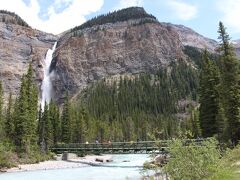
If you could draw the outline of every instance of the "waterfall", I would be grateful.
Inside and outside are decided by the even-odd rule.
[[[41,97],[41,105],[42,111],[44,110],[45,102],[48,103],[49,103],[51,99],[52,85],[50,77],[51,73],[50,72],[50,67],[52,59],[53,54],[55,50],[57,43],[58,42],[55,42],[53,47],[47,51],[47,53],[44,62],[45,63],[44,68],[44,76],[41,87],[42,96]]]

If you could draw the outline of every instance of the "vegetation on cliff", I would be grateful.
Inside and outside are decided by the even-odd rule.
[[[21,26],[30,27],[21,17],[16,14],[15,13],[4,10],[0,10],[0,22],[3,22],[9,24],[7,23],[19,25]]]
[[[192,67],[187,65],[184,61],[173,64],[171,70],[163,67],[153,74],[144,73],[139,75],[128,77],[122,76],[119,81],[104,79],[91,85],[85,92],[82,98],[76,102],[70,102],[67,93],[66,95],[60,118],[58,110],[53,113],[51,109],[57,109],[52,101],[40,115],[39,120],[51,125],[40,125],[40,129],[50,127],[50,133],[46,136],[51,146],[55,140],[53,134],[58,134],[58,140],[54,142],[73,143],[94,142],[97,138],[100,142],[115,141],[124,141],[151,140],[152,132],[162,139],[167,139],[177,137],[180,132],[190,128],[197,138],[200,134],[199,126],[193,106],[189,102],[189,107],[180,107],[186,110],[188,114],[188,121],[181,121],[174,116],[179,112],[178,100],[183,99],[196,100],[196,91],[198,87],[197,80],[197,73]],[[61,128],[51,129],[56,126]],[[55,125],[52,123],[55,119]],[[49,119],[52,119],[49,124]],[[44,144],[47,145],[47,140]]]
[[[196,93],[198,86],[198,74],[193,68],[180,61],[180,63],[172,64],[171,69],[164,68],[160,68],[156,73],[152,74],[144,73],[136,76],[126,77],[120,77],[120,80],[117,82],[113,80],[103,80],[91,86],[87,91],[85,99],[87,111],[96,119],[100,119],[102,123],[106,124],[106,126],[119,124],[120,128],[112,127],[119,130],[123,136],[116,139],[117,140],[134,140],[138,139],[145,140],[150,140],[149,132],[158,133],[160,138],[165,139],[176,137],[180,130],[183,130],[187,126],[191,128],[191,123],[185,124],[175,117],[175,114],[179,113],[181,108],[179,104],[179,100],[184,99],[188,99],[189,102],[192,100],[196,100]],[[183,107],[190,114],[193,109],[190,102],[189,104],[190,108]],[[130,131],[132,135],[128,135]],[[197,132],[195,136],[199,136]],[[110,138],[116,140],[112,137],[108,137]]]
[[[92,27],[96,25],[100,25],[108,23],[113,23],[130,20],[131,19],[140,19],[147,18],[155,20],[157,19],[153,15],[146,13],[146,12],[143,8],[139,7],[129,7],[131,8],[127,8],[111,12],[105,15],[102,15],[95,17],[79,26],[74,27],[76,28],[71,29],[71,33],[72,32],[83,29]],[[149,22],[152,22],[150,19]]]

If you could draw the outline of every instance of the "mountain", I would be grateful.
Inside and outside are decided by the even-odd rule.
[[[173,28],[179,35],[180,40],[184,46],[190,46],[202,49],[208,49],[208,51],[213,52],[215,52],[218,45],[217,41],[213,40],[203,36],[189,28],[185,26],[181,25],[177,25],[169,23],[161,23],[163,24],[168,28]]]
[[[240,39],[238,40],[233,41],[233,45],[236,50],[236,54],[240,57]]]
[[[16,14],[6,11],[0,11],[0,58],[1,62],[0,73],[0,77],[3,82],[4,90],[6,94],[11,91],[15,94],[18,92],[21,75],[26,72],[29,62],[32,62],[35,73],[36,81],[40,87],[43,77],[44,58],[48,49],[52,47],[55,41],[58,41],[56,50],[51,65],[51,70],[55,75],[51,77],[55,94],[54,97],[58,102],[62,102],[65,92],[69,92],[70,97],[77,97],[85,87],[92,83],[104,78],[110,79],[120,75],[125,76],[130,76],[146,72],[151,74],[163,67],[171,70],[172,63],[176,63],[182,61],[195,68],[199,64],[195,62],[196,53],[200,62],[200,54],[202,49],[207,48],[214,54],[217,45],[216,41],[207,38],[184,26],[167,23],[161,23],[152,15],[147,13],[143,8],[137,7],[131,7],[96,17],[79,26],[73,28],[62,33],[58,36],[32,29],[27,23]],[[190,53],[187,52],[190,46]],[[239,46],[237,48],[239,52]]]
[[[17,15],[13,13],[6,11],[0,11],[0,60],[1,64],[0,69],[0,80],[2,80],[4,89],[5,95],[11,91],[15,95],[18,93],[20,85],[20,80],[23,73],[26,73],[27,69],[29,63],[32,62],[35,72],[36,82],[40,85],[42,80],[43,74],[42,68],[44,64],[44,60],[45,54],[48,48],[50,48],[57,39],[57,37],[53,35],[33,29],[23,20]]]
[[[213,40],[203,37],[189,28],[183,26],[166,23],[160,23],[153,15],[147,14],[143,8],[136,7],[132,7],[97,17],[85,23],[70,30],[60,38],[52,65],[55,72],[55,77],[53,83],[57,99],[61,99],[64,95],[64,93],[67,89],[71,96],[77,96],[88,84],[104,78],[108,78],[117,75],[132,75],[144,72],[148,72],[152,73],[162,67],[168,67],[171,63],[180,61],[181,60],[188,61],[188,57],[183,50],[186,45],[202,49],[208,47],[213,53],[217,43]]]

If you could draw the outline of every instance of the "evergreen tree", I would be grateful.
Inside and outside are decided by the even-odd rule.
[[[71,109],[76,109],[71,111],[73,111],[72,115],[73,114],[72,120],[74,121],[73,126],[73,142],[80,143],[82,143],[86,141],[89,141],[88,129],[88,122],[89,124],[86,113],[85,108],[82,107],[82,105],[79,105],[79,107],[75,107]]]
[[[72,35],[75,36],[80,36],[82,33],[78,31],[83,29],[92,27],[93,26],[100,25],[108,23],[113,23],[122,21],[126,21],[132,19],[137,19],[141,18],[140,22],[133,25],[140,25],[146,23],[156,23],[156,17],[150,14],[147,14],[144,10],[144,9],[137,7],[130,7],[128,8],[127,8],[112,12],[105,15],[102,15],[95,17],[79,26],[77,26],[72,29],[71,30]]]
[[[202,69],[200,76],[200,96],[199,100],[200,106],[199,112],[200,110],[199,119],[203,137],[210,137],[214,135],[219,133],[218,121],[219,105],[219,98],[218,87],[220,79],[219,74],[218,68],[217,67],[213,62],[213,61],[209,59],[209,56],[206,50],[205,51],[203,56],[203,60]]]
[[[6,118],[5,123],[5,129],[7,138],[11,140],[14,140],[14,126],[13,111],[13,104],[12,93],[10,92],[8,100],[8,103],[5,118],[6,116],[5,120]]]
[[[190,118],[192,127],[192,131],[191,129],[194,138],[197,138],[201,136],[202,134],[201,127],[200,129],[199,115],[199,111],[197,109],[193,109],[192,111],[191,109],[191,114]]]
[[[42,119],[44,130],[43,136],[45,144],[45,151],[47,151],[50,145],[51,146],[53,143],[53,130],[52,123],[50,117],[50,111],[49,107],[47,103],[45,103],[44,110],[42,117]]]
[[[3,90],[2,83],[0,80],[0,140],[3,140],[5,132],[4,134],[4,127],[3,129],[4,125],[3,110]]]
[[[39,142],[40,136],[40,132],[42,127],[41,127],[42,113],[42,106],[40,103],[38,113],[37,126],[37,130],[38,144],[39,144],[40,140]]]
[[[27,112],[28,105],[27,101],[26,84],[26,80],[25,76],[23,76],[21,82],[21,86],[19,96],[17,100],[16,101],[15,113],[14,115],[15,121],[14,126],[15,124],[15,142],[17,149],[17,151],[22,152],[29,152],[30,140],[29,138],[27,125],[28,119],[28,110]]]
[[[37,123],[36,123],[38,112],[38,94],[37,87],[35,84],[33,77],[33,71],[32,66],[33,65],[29,64],[28,73],[27,71],[26,80],[26,89],[27,103],[28,109],[27,107],[28,115],[27,121],[28,119],[27,126],[27,130],[30,137],[31,144],[35,144],[37,141],[36,133],[37,129]]]
[[[37,134],[38,132],[38,144],[40,148],[41,152],[43,152],[43,154],[46,150],[45,134],[45,123],[43,119],[43,115],[41,107],[41,105],[40,105],[38,117],[38,129]]]
[[[60,139],[59,140],[60,134],[60,123],[59,110],[57,106],[53,101],[52,99],[49,104],[49,118],[51,123],[52,131],[52,138],[53,138],[52,140],[55,145]]]
[[[38,100],[37,93],[37,89],[34,83],[33,77],[33,73],[31,63],[29,66],[28,73],[22,77],[20,90],[19,97],[17,98],[14,110],[14,117],[15,137],[15,141],[17,148],[18,152],[23,152],[29,155],[31,150],[35,148],[37,140],[36,128],[37,112],[37,106]]]
[[[223,102],[222,102],[225,115],[228,125],[228,131],[230,138],[230,139],[233,144],[237,144],[238,140],[240,140],[240,122],[239,124],[240,116],[240,98],[239,75],[239,64],[234,51],[229,42],[230,39],[222,22],[220,22],[219,25],[219,30],[218,30],[220,42],[221,42],[220,47],[221,53],[222,51],[221,60],[221,90],[222,98]]]
[[[61,119],[61,130],[62,132],[61,137],[62,142],[66,143],[70,143],[71,141],[71,135],[72,131],[71,126],[70,107],[70,105],[68,93],[66,93],[65,101],[64,102],[62,114]]]

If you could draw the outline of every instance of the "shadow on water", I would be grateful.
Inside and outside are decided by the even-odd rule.
[[[143,166],[138,166],[134,165],[136,166],[132,165],[133,166],[129,165],[131,166],[127,165],[113,165],[107,164],[97,163],[87,162],[81,161],[77,161],[65,160],[68,162],[78,163],[85,164],[90,166],[99,167],[104,167],[115,168],[113,167],[120,168],[143,168]]]

